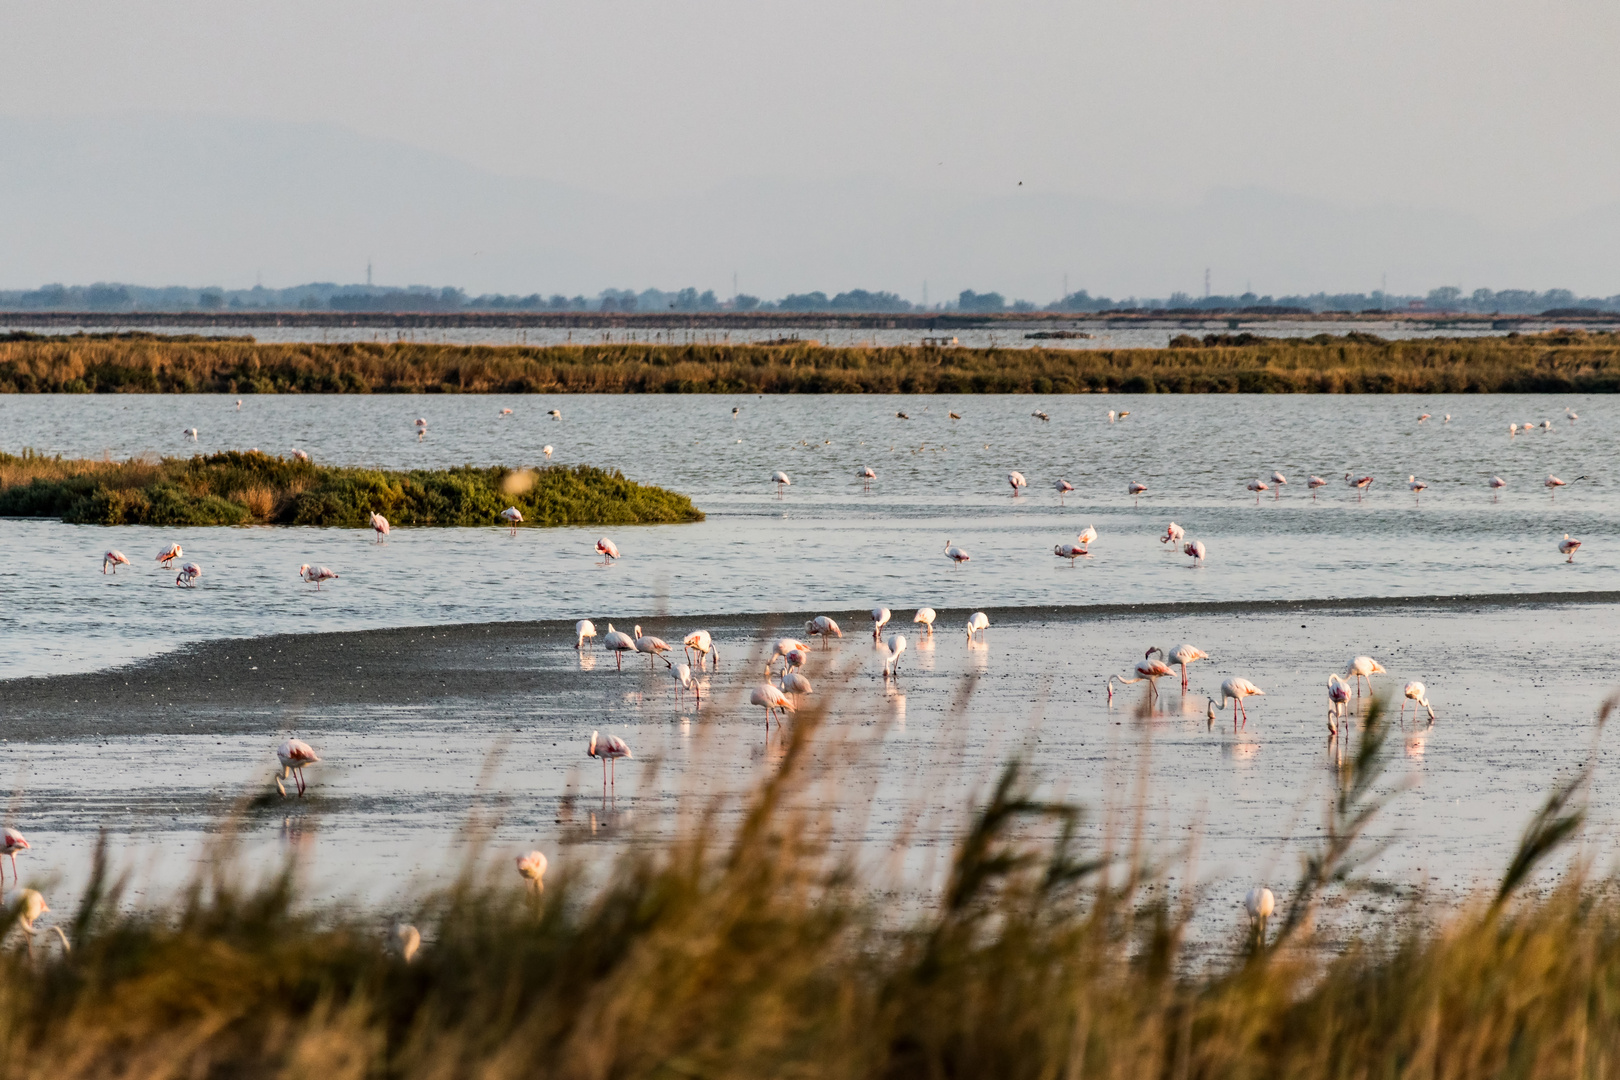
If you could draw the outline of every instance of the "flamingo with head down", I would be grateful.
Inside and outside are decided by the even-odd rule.
[[[698,670],[702,671],[706,663],[712,659],[713,669],[718,670],[718,652],[711,635],[707,630],[697,630],[685,636],[683,640],[683,649],[690,663],[694,651],[698,657]]]
[[[879,640],[881,629],[891,620],[891,613],[890,609],[880,607],[871,610],[870,615],[873,626],[872,632],[874,642]]]
[[[1196,563],[1201,563],[1205,560],[1206,554],[1206,548],[1202,541],[1194,540],[1183,545],[1183,553],[1193,558]]]
[[[1007,475],[1007,481],[1012,489],[1012,494],[1015,498],[1019,496],[1021,488],[1028,486],[1028,483],[1022,473],[1017,471],[1010,471]]]
[[[1336,673],[1330,673],[1327,680],[1328,702],[1328,725],[1330,733],[1337,734],[1337,720],[1342,717],[1349,700],[1351,692],[1350,684]]]
[[[614,542],[605,537],[598,539],[595,545],[595,551],[603,556],[602,566],[611,562],[617,560],[620,556],[619,550]]]
[[[823,649],[827,647],[828,640],[833,637],[842,638],[842,632],[838,622],[827,616],[818,616],[806,622],[806,631],[807,637],[820,637],[823,642]]]
[[[576,624],[576,650],[581,649],[587,639],[594,640],[598,634],[594,625],[590,620],[578,620]]]
[[[1431,725],[1435,719],[1435,713],[1427,698],[1425,685],[1419,681],[1411,681],[1406,684],[1403,691],[1403,699],[1400,709],[1400,719],[1404,720],[1404,711],[1407,701],[1414,702],[1414,716],[1416,720],[1416,707],[1421,707],[1427,710]]]
[[[933,635],[933,625],[937,617],[935,610],[928,607],[922,607],[917,610],[912,620],[913,624],[922,624],[925,628],[925,634],[930,637]]]
[[[1123,685],[1130,685],[1146,680],[1148,684],[1148,696],[1150,704],[1158,694],[1156,681],[1160,678],[1174,675],[1174,670],[1161,661],[1145,658],[1134,665],[1135,678],[1111,674],[1105,682],[1108,701],[1111,705],[1114,694],[1113,683],[1117,681]]]
[[[107,574],[110,565],[112,572],[116,575],[118,565],[130,565],[130,560],[122,552],[115,549],[108,549],[104,554],[102,570],[102,574]]]
[[[1185,535],[1185,529],[1172,521],[1168,525],[1165,534],[1160,538],[1160,542],[1175,545],[1181,542]]]
[[[1155,646],[1146,651],[1144,659],[1149,658],[1156,652],[1168,663],[1179,666],[1181,674],[1181,686],[1184,692],[1188,687],[1188,665],[1199,660],[1209,658],[1209,654],[1188,643],[1182,643],[1166,652],[1163,647]]]
[[[1054,546],[1054,556],[1061,558],[1067,558],[1070,562],[1072,567],[1076,558],[1083,557],[1089,557],[1089,552],[1087,548],[1071,544],[1059,544]]]
[[[967,619],[966,632],[969,642],[973,641],[975,633],[981,633],[989,628],[990,623],[984,611],[976,611]]]
[[[768,730],[774,713],[779,725],[785,718],[785,714],[794,710],[794,705],[784,692],[768,681],[752,689],[750,696],[750,705],[764,707]]]
[[[510,507],[500,513],[500,517],[504,519],[510,527],[510,535],[515,537],[517,533],[517,526],[524,520],[521,512],[514,507]]]
[[[1229,700],[1233,705],[1234,730],[1236,729],[1238,716],[1240,711],[1246,728],[1247,717],[1244,699],[1249,696],[1264,696],[1264,691],[1248,680],[1240,677],[1232,677],[1223,682],[1221,688],[1221,699],[1218,706],[1213,697],[1208,698],[1207,719],[1212,722],[1217,708],[1224,712]]]

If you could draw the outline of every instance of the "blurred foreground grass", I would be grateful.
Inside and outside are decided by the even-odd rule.
[[[938,901],[916,918],[898,919],[881,908],[881,882],[835,855],[829,809],[807,789],[817,717],[800,716],[776,772],[755,790],[736,834],[720,840],[708,818],[665,845],[631,844],[596,888],[561,868],[542,895],[525,891],[504,859],[500,879],[468,874],[415,913],[425,941],[412,962],[387,947],[392,936],[368,914],[301,906],[291,868],[258,887],[241,884],[225,845],[172,909],[130,910],[101,850],[81,909],[62,924],[71,952],[41,927],[31,941],[14,922],[0,957],[0,1075],[23,1077],[611,1078],[620,1077],[1030,1078],[1137,1077],[1582,1077],[1620,1074],[1620,903],[1610,886],[1575,873],[1540,899],[1515,897],[1536,866],[1579,828],[1590,765],[1558,788],[1530,827],[1497,897],[1433,915],[1429,928],[1363,936],[1329,957],[1313,927],[1317,902],[1327,891],[1354,887],[1366,826],[1392,793],[1380,780],[1386,723],[1375,708],[1329,794],[1323,832],[1271,927],[1254,927],[1216,962],[1188,963],[1181,946],[1194,901],[1172,902],[1144,855],[1078,851],[1078,809],[1037,799],[1020,769],[1010,766],[965,830]]]

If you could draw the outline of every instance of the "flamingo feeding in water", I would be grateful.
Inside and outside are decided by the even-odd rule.
[[[1194,540],[1183,545],[1183,553],[1193,558],[1197,563],[1201,563],[1205,560],[1206,554],[1206,548],[1202,541]]]
[[[190,441],[197,442],[199,437],[199,430],[195,427],[184,429],[183,434]]]
[[[633,759],[632,751],[626,742],[617,736],[609,735],[604,738],[597,731],[593,731],[590,737],[587,750],[588,756],[599,758],[603,764],[605,796],[610,783],[616,788],[616,761],[620,758]],[[612,780],[609,779],[609,762],[612,762]]]
[[[1133,495],[1133,505],[1139,505],[1139,496],[1148,490],[1145,484],[1137,482],[1132,482],[1128,484],[1127,493]]]
[[[1488,484],[1493,491],[1493,502],[1497,501],[1499,490],[1507,486],[1507,482],[1502,477],[1493,475]]]
[[[795,700],[800,695],[813,693],[813,686],[808,678],[797,671],[784,671],[782,678],[782,690],[795,696]]]
[[[155,559],[167,569],[173,561],[180,558],[183,553],[181,545],[176,542],[170,544],[159,552]]]
[[[510,507],[500,513],[500,517],[504,519],[510,525],[510,535],[515,537],[517,530],[517,525],[523,521],[523,515],[514,507]]]
[[[1259,494],[1271,488],[1262,480],[1257,478],[1246,483],[1247,489],[1255,494],[1256,505],[1258,505],[1259,498]]]
[[[594,625],[589,619],[577,621],[575,626],[576,636],[576,650],[581,649],[587,639],[594,640],[598,634]]]
[[[925,628],[925,634],[930,637],[933,635],[933,625],[937,617],[935,610],[928,607],[922,607],[917,610],[912,620],[913,624],[922,624]]]
[[[785,489],[791,485],[791,479],[784,471],[778,470],[771,475],[771,480],[776,486],[778,500],[783,499]]]
[[[1559,553],[1569,556],[1566,561],[1572,563],[1575,551],[1582,545],[1582,541],[1577,539],[1573,539],[1566,532],[1558,546]]]
[[[1328,481],[1318,476],[1311,474],[1306,485],[1311,492],[1313,501],[1316,497],[1317,490],[1327,485]]]
[[[554,452],[554,447],[549,444],[542,447],[542,453],[547,459],[551,458]]]
[[[1367,656],[1355,656],[1348,662],[1344,675],[1348,678],[1354,679],[1358,698],[1360,694],[1360,680],[1366,680],[1368,694],[1371,695],[1371,675],[1381,673],[1385,673],[1386,669],[1376,661]]]
[[[718,658],[717,649],[709,632],[705,630],[697,630],[685,636],[683,640],[683,648],[689,663],[696,652],[698,659],[698,670],[702,671],[706,662],[712,658],[713,669],[718,670]]]
[[[1210,658],[1207,653],[1188,643],[1181,643],[1167,652],[1161,647],[1156,646],[1146,651],[1145,658],[1150,658],[1156,651],[1167,663],[1179,666],[1181,673],[1181,685],[1184,692],[1188,686],[1187,666],[1198,660]]]
[[[390,533],[390,525],[384,516],[373,511],[370,515],[370,526],[374,531],[377,543],[383,543],[385,537]]]
[[[1264,696],[1264,691],[1248,680],[1240,677],[1232,677],[1223,682],[1221,688],[1221,700],[1218,706],[1213,697],[1208,698],[1207,719],[1212,722],[1217,708],[1225,712],[1228,700],[1233,703],[1234,728],[1236,727],[1238,715],[1241,711],[1245,728],[1247,717],[1244,699],[1249,696]]]
[[[807,637],[820,637],[823,641],[823,649],[827,648],[827,640],[832,637],[842,638],[842,631],[837,622],[828,616],[818,616],[806,622],[806,629]]]
[[[554,409],[548,411],[547,415],[551,417],[555,421],[559,421],[563,418],[560,410],[554,408]]]
[[[675,665],[665,659],[677,688],[678,697],[687,690],[693,691],[697,706],[701,709],[701,690],[699,680],[693,676],[692,670],[688,664]]]
[[[1168,525],[1165,533],[1160,539],[1161,543],[1165,543],[1173,545],[1178,544],[1185,536],[1185,529],[1172,521]]]
[[[875,608],[870,611],[870,616],[873,623],[873,640],[878,642],[881,629],[891,620],[891,611],[886,608]]]
[[[122,552],[115,549],[108,549],[104,554],[102,570],[103,575],[107,573],[110,565],[112,572],[116,575],[118,565],[129,565],[130,561]]]
[[[1089,557],[1089,552],[1086,548],[1071,544],[1059,544],[1054,546],[1054,555],[1061,558],[1067,558],[1074,566],[1074,560],[1079,557]]]
[[[1054,482],[1054,488],[1060,496],[1060,505],[1064,502],[1065,495],[1075,490],[1074,486],[1065,479],[1060,478]]]
[[[337,579],[340,575],[324,566],[312,566],[306,563],[300,566],[299,574],[301,579],[308,583],[314,583],[319,591],[322,583],[329,580]]]
[[[946,540],[943,554],[953,562],[953,568],[970,560],[971,556],[965,549],[952,545],[949,539]]]
[[[1352,473],[1346,472],[1344,480],[1358,491],[1358,501],[1360,501],[1368,487],[1374,482],[1374,478],[1370,475],[1366,475],[1359,478],[1352,479]]]
[[[13,883],[17,884],[19,880],[15,857],[18,851],[29,850],[31,846],[22,833],[14,828],[6,827],[0,833],[0,855],[9,856],[13,867]],[[0,890],[3,890],[3,871],[0,871]]]
[[[529,852],[525,855],[516,857],[516,869],[526,883],[534,886],[537,892],[543,892],[543,878],[548,866],[548,858],[541,852],[537,850]]]
[[[281,765],[281,772],[277,779],[277,785],[285,796],[285,791],[282,781],[288,778],[295,779],[298,794],[301,798],[308,788],[304,775],[304,768],[321,760],[308,743],[297,739],[289,739],[281,744],[276,752]]]
[[[1400,709],[1400,718],[1404,720],[1404,711],[1407,700],[1414,701],[1414,715],[1418,706],[1427,710],[1430,722],[1435,721],[1435,713],[1427,698],[1425,685],[1419,681],[1411,681],[1406,684],[1403,691],[1403,699]]]
[[[1135,678],[1111,674],[1105,682],[1108,701],[1111,705],[1114,694],[1112,687],[1115,680],[1124,685],[1131,685],[1145,680],[1149,683],[1148,694],[1150,703],[1157,695],[1157,679],[1174,675],[1174,670],[1161,661],[1145,658],[1134,665]]]
[[[669,650],[670,646],[662,639],[655,636],[643,635],[640,625],[635,625],[633,643],[636,652],[649,654],[649,670],[653,669],[653,658]]]
[[[1010,471],[1007,475],[1007,481],[1012,489],[1012,494],[1015,498],[1019,496],[1021,488],[1027,487],[1028,482],[1021,472],[1015,471]]]
[[[620,555],[615,543],[606,537],[596,540],[595,551],[603,556],[603,565],[618,559]]]
[[[607,633],[603,636],[602,641],[604,648],[616,652],[617,669],[622,670],[622,654],[627,651],[635,651],[636,647],[634,639],[628,634],[615,630],[613,624],[609,623]]]
[[[973,641],[975,633],[980,633],[988,629],[990,625],[987,615],[982,611],[976,611],[968,619],[966,625],[966,632],[969,642]]]
[[[1346,680],[1335,673],[1331,673],[1327,680],[1328,702],[1328,725],[1330,733],[1337,734],[1336,720],[1342,716],[1349,700],[1351,691],[1350,685]]]
[[[189,562],[183,565],[176,579],[176,585],[192,589],[202,573],[200,566],[194,562]]]
[[[765,669],[768,675],[776,659],[780,657],[784,658],[785,662],[791,664],[790,660],[785,659],[795,652],[802,653],[807,657],[811,647],[806,643],[797,639],[783,637],[775,643],[772,653],[768,658]]]
[[[768,681],[752,689],[750,696],[750,705],[764,707],[768,730],[774,713],[780,725],[786,713],[794,710],[794,705],[785,693]]]
[[[856,477],[863,482],[863,491],[870,492],[871,488],[871,484],[876,478],[876,472],[869,466],[863,466],[856,471]]]
[[[907,645],[907,641],[904,635],[898,633],[890,636],[884,647],[885,656],[884,663],[884,679],[898,678],[898,662]]]
[[[1423,423],[1429,419],[1431,415],[1430,413],[1424,413],[1419,416],[1418,421],[1419,423]]]

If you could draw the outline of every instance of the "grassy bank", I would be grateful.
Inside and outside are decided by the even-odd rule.
[[[1620,1073],[1620,901],[1610,884],[1578,879],[1539,899],[1514,899],[1529,870],[1579,826],[1581,779],[1560,786],[1529,830],[1498,894],[1432,913],[1431,927],[1375,931],[1328,959],[1312,938],[1311,920],[1325,892],[1354,886],[1358,837],[1377,806],[1383,731],[1374,719],[1329,795],[1321,841],[1266,930],[1237,931],[1226,960],[1187,965],[1181,945],[1196,900],[1171,888],[1147,857],[1080,850],[1071,829],[1079,809],[1040,799],[1011,767],[965,828],[936,905],[903,925],[877,907],[887,880],[843,861],[823,781],[813,779],[815,717],[805,714],[733,836],[700,818],[678,840],[632,844],[599,888],[571,873],[568,849],[554,850],[544,893],[525,893],[506,854],[488,879],[474,874],[413,910],[424,944],[412,963],[391,953],[386,922],[345,910],[304,911],[291,870],[261,887],[244,887],[219,855],[174,907],[133,911],[100,854],[82,907],[40,923],[29,942],[13,906],[3,922],[10,947],[0,958],[0,1076],[105,1077],[519,1078],[805,1077],[832,1080],[1131,1078],[1605,1077]]]
[[[0,454],[0,517],[58,517],[69,523],[112,525],[133,524],[170,526],[272,524],[367,528],[371,511],[383,514],[394,526],[474,526],[500,524],[499,511],[516,505],[529,525],[618,525],[702,521],[703,515],[686,496],[625,479],[622,474],[584,466],[521,470],[467,467],[405,472],[332,467],[250,451],[148,461],[114,462]]]
[[[1620,334],[1561,331],[1547,334],[1506,337],[1387,341],[1363,332],[1288,340],[1239,335],[1180,336],[1168,350],[825,348],[805,343],[770,345],[618,345],[501,347],[400,344],[273,344],[146,335],[97,335],[0,341],[0,392],[149,392],[288,393],[438,392],[517,393],[867,393],[1278,392],[1321,393],[1470,392],[1620,392]]]

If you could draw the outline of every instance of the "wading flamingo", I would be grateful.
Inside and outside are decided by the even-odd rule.
[[[1108,701],[1111,705],[1114,694],[1113,683],[1117,681],[1123,685],[1131,685],[1145,680],[1149,683],[1148,694],[1150,703],[1157,695],[1157,679],[1174,675],[1174,670],[1161,661],[1145,658],[1134,665],[1135,678],[1111,674],[1105,682]]]
[[[1161,647],[1155,646],[1147,651],[1144,658],[1150,658],[1155,651],[1169,664],[1179,666],[1181,673],[1181,686],[1184,692],[1188,687],[1188,665],[1198,660],[1210,658],[1207,653],[1188,643],[1181,643],[1167,652]]]
[[[1086,528],[1079,533],[1076,538],[1076,543],[1082,547],[1087,547],[1098,539],[1098,533],[1092,525],[1088,524]]]
[[[1403,691],[1403,699],[1400,709],[1400,718],[1404,720],[1404,710],[1408,700],[1415,702],[1414,709],[1414,716],[1418,706],[1426,709],[1431,723],[1435,720],[1435,713],[1427,698],[1425,685],[1419,681],[1411,681],[1406,684]]]
[[[607,633],[603,636],[602,641],[604,648],[615,652],[617,669],[622,670],[622,654],[627,651],[635,651],[636,647],[634,639],[628,634],[615,630],[613,624],[609,623]]]
[[[340,575],[324,566],[312,566],[307,563],[300,566],[299,575],[304,582],[316,584],[318,592],[323,582],[330,580],[337,579]]]
[[[1050,419],[1049,415],[1043,411],[1037,410],[1030,415],[1033,417],[1045,421],[1049,421]]]
[[[527,885],[532,885],[536,892],[543,892],[543,878],[548,866],[548,859],[542,852],[535,850],[516,858],[516,869]]]
[[[1351,692],[1350,684],[1334,672],[1329,675],[1327,680],[1328,706],[1328,726],[1330,733],[1337,734],[1337,719],[1342,717],[1349,700]]]
[[[922,607],[917,610],[912,620],[913,624],[922,624],[925,629],[925,634],[930,637],[933,635],[933,625],[937,617],[935,610],[928,607]]]
[[[1181,542],[1185,535],[1185,529],[1172,521],[1168,525],[1165,534],[1160,538],[1160,542],[1175,545]]]
[[[898,663],[901,655],[907,647],[907,641],[904,635],[898,633],[890,636],[885,645],[884,674],[885,679],[898,678]]]
[[[293,448],[291,451],[292,456],[299,461],[305,463],[309,463],[311,459],[309,454],[303,450],[298,448]]]
[[[283,781],[289,777],[295,780],[298,796],[303,796],[308,788],[304,775],[304,768],[321,760],[308,743],[297,739],[288,739],[279,746],[276,752],[282,769],[277,779],[277,786],[285,796]]]
[[[1518,435],[1518,427],[1517,423],[1510,423],[1509,431],[1510,437]]]
[[[609,774],[610,762],[612,763],[612,785],[616,788],[616,761],[620,758],[634,758],[631,750],[627,743],[619,737],[611,735],[603,737],[597,731],[593,731],[590,737],[587,750],[588,756],[599,758],[603,762],[604,785],[604,796],[610,784]]]
[[[1206,548],[1202,541],[1194,540],[1183,545],[1183,553],[1193,558],[1196,562],[1201,563],[1205,560],[1206,554]]]
[[[1307,486],[1311,493],[1314,501],[1318,489],[1327,485],[1328,481],[1323,478],[1313,474],[1308,479]]]
[[[195,427],[184,429],[183,434],[189,441],[197,442],[199,437],[199,430]]]
[[[856,471],[856,478],[863,482],[863,492],[870,492],[872,483],[876,478],[875,470],[868,466],[863,466]]]
[[[799,695],[813,693],[813,686],[808,678],[796,671],[784,671],[782,678],[782,690],[795,696],[795,700]]]
[[[834,637],[842,638],[841,629],[837,622],[828,616],[818,616],[806,622],[806,631],[807,637],[820,637],[823,641],[823,648],[826,649],[828,639]]]
[[[1376,661],[1367,656],[1355,656],[1348,662],[1344,675],[1348,678],[1355,680],[1357,696],[1360,697],[1360,680],[1366,680],[1368,694],[1372,694],[1371,679],[1372,674],[1385,673],[1386,669]]]
[[[891,610],[886,608],[873,608],[870,613],[870,617],[873,623],[873,638],[875,642],[879,640],[881,629],[891,620]]]
[[[554,452],[554,447],[549,444],[542,447],[542,454],[548,459],[551,458]]]
[[[1145,484],[1137,482],[1131,482],[1128,486],[1127,493],[1133,495],[1133,505],[1139,505],[1139,496],[1148,490]]]
[[[515,537],[517,530],[517,525],[523,521],[523,515],[514,507],[510,507],[500,513],[500,517],[504,519],[510,526],[510,535]]]
[[[1019,496],[1021,488],[1027,487],[1028,482],[1021,472],[1015,471],[1010,471],[1007,475],[1007,481],[1012,489],[1012,494],[1015,498]]]
[[[698,661],[697,667],[700,672],[712,657],[713,669],[718,670],[718,656],[717,649],[709,632],[705,630],[697,630],[685,636],[683,640],[683,649],[690,663],[693,653],[697,653]]]
[[[1121,421],[1126,418],[1130,415],[1130,410],[1122,410],[1118,412],[1118,417]]]
[[[619,550],[614,542],[605,537],[598,539],[595,545],[595,551],[603,556],[602,566],[620,558]]]
[[[576,650],[581,649],[587,639],[595,640],[597,633],[596,628],[589,619],[577,621],[575,626],[576,636]]]
[[[1079,557],[1089,557],[1089,552],[1086,548],[1070,544],[1059,544],[1054,546],[1054,555],[1061,558],[1067,558],[1071,563],[1071,568],[1074,564],[1074,560]]]
[[[555,421],[559,421],[563,418],[560,410],[554,408],[554,409],[548,411],[547,415],[551,417]]]
[[[1247,489],[1255,494],[1256,505],[1258,505],[1259,498],[1259,494],[1271,488],[1262,480],[1257,478],[1246,483]]]
[[[1248,680],[1240,677],[1233,677],[1224,681],[1221,686],[1221,700],[1218,705],[1213,697],[1208,698],[1207,719],[1212,722],[1217,708],[1225,712],[1228,700],[1233,703],[1233,710],[1234,727],[1237,727],[1237,715],[1241,712],[1245,728],[1247,717],[1243,699],[1249,696],[1264,696],[1264,691]]]
[[[633,644],[636,651],[649,655],[649,670],[653,669],[653,660],[654,656],[660,656],[671,648],[668,643],[658,637],[650,635],[643,635],[641,627],[637,624],[634,628],[634,635]]]
[[[1426,421],[1430,418],[1431,414],[1429,413],[1423,413],[1418,418],[1418,422],[1422,423]]]
[[[17,884],[19,880],[15,858],[17,851],[30,850],[30,844],[21,832],[11,827],[6,827],[0,833],[0,855],[9,856],[13,867],[13,885]],[[0,891],[3,891],[3,871],[0,871]]]
[[[1263,939],[1266,931],[1267,920],[1275,912],[1275,896],[1269,888],[1257,887],[1250,890],[1244,899],[1244,905],[1250,919]]]
[[[1060,505],[1064,502],[1065,495],[1075,490],[1074,486],[1065,479],[1060,478],[1054,482],[1054,488],[1060,496]]]
[[[779,500],[783,498],[785,489],[791,485],[791,480],[788,475],[784,471],[778,470],[771,475],[771,482],[776,485],[777,497]]]
[[[202,573],[200,566],[194,562],[189,562],[183,565],[176,579],[176,585],[192,589]]]
[[[966,625],[966,634],[969,641],[973,641],[975,633],[981,633],[989,628],[990,623],[986,614],[982,611],[976,611],[968,619]]]
[[[115,549],[108,549],[104,554],[102,570],[103,575],[108,573],[109,565],[112,569],[112,573],[116,574],[118,565],[129,565],[130,561],[122,552]]]
[[[183,553],[180,543],[172,543],[158,553],[155,559],[167,569],[173,561],[180,558]]]
[[[693,691],[697,706],[701,708],[701,691],[699,680],[693,676],[692,670],[688,664],[675,665],[666,659],[666,664],[677,687],[678,699],[687,690]]]
[[[1374,482],[1374,478],[1370,475],[1365,475],[1358,478],[1352,478],[1352,473],[1346,472],[1345,477],[1345,481],[1358,491],[1358,500],[1360,502],[1365,492],[1370,486]]]
[[[1566,416],[1568,421],[1572,423],[1578,420],[1578,414],[1566,407]]]
[[[1556,497],[1556,490],[1564,486],[1568,486],[1566,482],[1551,474],[1549,474],[1543,484],[1550,492],[1554,501]]]
[[[943,554],[953,562],[953,568],[970,560],[971,556],[965,549],[952,545],[949,539],[946,540]]]
[[[1566,533],[1558,546],[1559,553],[1569,556],[1566,561],[1572,563],[1574,554],[1578,548],[1582,545],[1582,541],[1577,539],[1573,539]]]
[[[390,525],[384,516],[373,511],[370,515],[370,525],[376,536],[376,543],[383,543],[385,538],[390,533]]]
[[[795,639],[785,637],[777,640],[767,661],[765,670],[768,676],[776,659],[788,657],[790,653],[799,652],[808,656],[811,647],[805,642]]]
[[[794,711],[794,705],[784,693],[768,681],[752,689],[750,696],[750,705],[764,707],[768,730],[774,714],[779,724],[785,719],[785,713]]]
[[[1507,486],[1507,482],[1502,477],[1493,475],[1488,484],[1493,491],[1493,502],[1497,501],[1499,490]]]
[[[1274,489],[1274,500],[1280,497],[1280,489],[1288,483],[1286,477],[1279,471],[1274,471],[1270,476],[1270,481]]]

